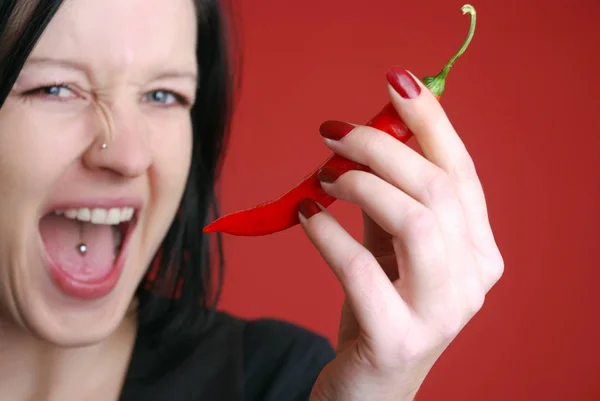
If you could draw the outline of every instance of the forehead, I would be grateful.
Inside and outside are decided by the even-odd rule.
[[[90,65],[95,68],[123,71],[131,71],[146,67],[160,67],[167,63],[187,67],[195,67],[195,59],[197,23],[196,12],[193,0],[65,0],[61,7],[44,32],[32,53],[32,57],[41,58],[58,58],[73,59]]]

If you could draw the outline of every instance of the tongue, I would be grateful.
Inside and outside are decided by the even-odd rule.
[[[109,225],[100,225],[68,219],[66,217],[49,214],[40,221],[40,232],[51,262],[67,274],[76,280],[89,281],[98,280],[107,276],[112,269],[116,259],[113,228]],[[79,246],[82,242],[88,248],[85,253],[80,253]]]

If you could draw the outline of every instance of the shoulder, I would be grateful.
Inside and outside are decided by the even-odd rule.
[[[263,319],[249,320],[240,318],[224,312],[217,312],[205,334],[187,344],[162,344],[152,346],[140,339],[133,354],[130,368],[121,400],[155,400],[184,401],[201,399],[206,400],[239,400],[252,401],[307,400],[319,372],[335,355],[333,348],[325,337],[297,325],[277,319]]]
[[[302,327],[285,321],[273,319],[258,319],[247,322],[244,332],[243,341],[243,349],[244,353],[243,362],[246,387],[246,393],[248,400],[308,400],[312,388],[321,370],[336,356],[331,343],[325,337]]]

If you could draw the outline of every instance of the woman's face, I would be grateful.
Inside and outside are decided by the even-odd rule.
[[[128,308],[135,292],[176,213],[185,186],[191,156],[192,134],[189,111],[196,90],[196,13],[192,0],[65,0],[28,59],[9,97],[0,111],[0,203],[0,325],[24,328],[44,340],[63,345],[84,344],[101,340],[117,328]]]

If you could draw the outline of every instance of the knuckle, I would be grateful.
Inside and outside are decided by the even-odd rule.
[[[366,164],[369,165],[373,164],[380,156],[384,151],[386,147],[386,141],[387,139],[383,133],[365,129],[361,131],[361,142],[357,145],[363,155]]]
[[[416,208],[407,213],[405,222],[406,226],[406,229],[413,238],[431,238],[437,227],[437,220],[433,212],[425,208]]]
[[[450,174],[456,181],[461,182],[469,182],[477,180],[478,176],[473,158],[467,153],[466,153],[456,161]]]
[[[336,223],[332,219],[326,218],[322,218],[320,219],[316,219],[309,221],[311,229],[316,237],[321,238],[328,238],[335,234],[336,228]]]
[[[503,257],[498,250],[490,259],[488,263],[487,271],[488,279],[488,285],[490,288],[494,285],[500,280],[504,273],[505,265]]]
[[[477,289],[477,290],[470,292],[466,304],[466,313],[468,319],[478,313],[482,308],[484,304],[486,297],[486,293],[481,289]]]
[[[350,170],[344,174],[344,184],[339,188],[340,196],[347,200],[351,200],[361,198],[368,194],[372,192],[369,187],[369,174],[362,171]]]
[[[438,172],[428,179],[425,185],[426,191],[428,196],[430,200],[441,199],[445,199],[453,195],[454,189],[453,185],[450,179],[446,174]]]
[[[369,153],[378,152],[384,145],[383,143],[385,139],[381,132],[379,132],[375,129],[369,127],[365,127],[360,130],[362,141],[361,146]]]
[[[498,251],[495,258],[494,262],[492,264],[492,271],[494,272],[493,276],[496,282],[503,276],[505,268],[505,263],[503,257],[499,251]]]
[[[356,252],[350,256],[344,264],[342,270],[342,274],[346,277],[344,278],[350,280],[354,280],[359,277],[363,277],[370,268],[374,261],[372,256],[369,252],[365,250],[361,250]]]

